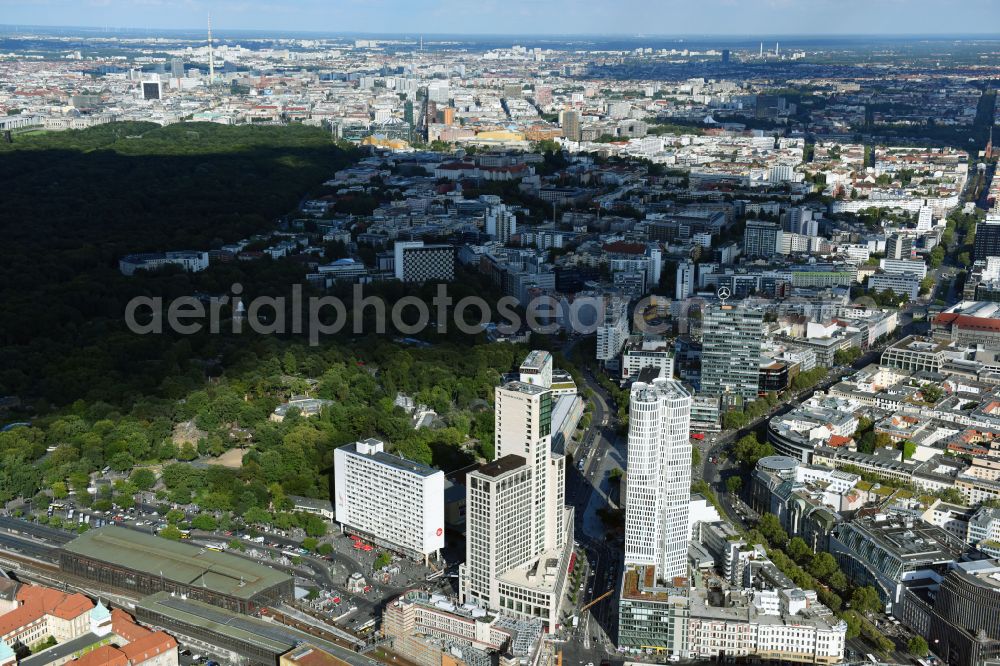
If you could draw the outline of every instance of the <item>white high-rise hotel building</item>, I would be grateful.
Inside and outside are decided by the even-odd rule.
[[[340,447],[334,451],[334,504],[336,521],[348,532],[361,535],[377,544],[389,547],[410,556],[423,558],[425,562],[444,547],[444,472],[386,453],[383,441],[370,438]]]
[[[460,591],[462,603],[474,602],[493,610],[542,619],[551,629],[557,624],[572,547],[573,512],[564,504],[565,458],[551,451],[551,419],[553,399],[551,390],[542,385],[513,381],[497,388],[495,399],[495,459],[467,476],[466,562],[460,567]]]
[[[631,390],[627,469],[627,493],[625,527],[625,565],[654,566],[657,580],[669,581],[674,577],[687,575],[687,562],[691,473],[691,449],[689,431],[692,396],[679,382],[660,378],[649,384],[636,381]]]

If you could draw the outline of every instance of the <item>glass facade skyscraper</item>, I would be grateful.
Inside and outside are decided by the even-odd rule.
[[[750,402],[758,397],[760,355],[764,334],[763,310],[739,305],[720,305],[707,308],[703,318],[702,338],[701,394],[728,396],[736,395]]]

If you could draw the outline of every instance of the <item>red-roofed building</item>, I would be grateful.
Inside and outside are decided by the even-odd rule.
[[[97,609],[109,624],[110,631],[107,635],[109,643],[69,663],[74,666],[178,666],[178,644],[174,638],[162,631],[152,631],[138,625],[130,615],[118,608],[109,612],[102,606]]]
[[[615,254],[645,255],[647,248],[645,244],[639,243],[631,243],[624,241],[616,241],[611,243],[607,243],[602,247],[606,253]]]
[[[995,349],[1000,348],[1000,319],[990,315],[995,313],[983,311],[983,316],[978,316],[953,312],[947,312],[936,315],[932,322],[932,336],[936,341],[949,342],[953,341],[961,345],[983,345],[988,348]]]
[[[97,648],[85,654],[78,659],[68,662],[76,666],[130,666],[127,657],[119,650],[109,645],[105,645]]]
[[[853,438],[834,434],[829,439],[826,444],[827,446],[835,448],[847,446],[853,442]]]
[[[124,641],[130,643],[139,640],[153,632],[137,624],[132,617],[123,611],[117,608],[111,611],[113,633],[118,636]]]
[[[476,165],[471,162],[451,162],[438,165],[435,169],[434,177],[439,178],[446,178],[450,180],[460,180],[466,178],[475,178],[477,171]]]
[[[161,631],[150,633],[149,634],[120,648],[121,653],[123,653],[131,666],[142,664],[146,666],[176,666],[178,661],[176,640],[171,636]]]
[[[24,645],[29,646],[51,635],[59,643],[74,639],[90,631],[90,612],[94,607],[93,601],[80,594],[70,594],[51,588],[32,585],[24,585],[17,592],[16,598],[18,607],[0,617],[0,637],[9,645]]]

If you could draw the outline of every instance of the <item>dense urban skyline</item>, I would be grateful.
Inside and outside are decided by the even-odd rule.
[[[814,666],[983,666],[1000,656],[1000,154],[1000,38],[943,35],[994,28],[995,0],[705,0],[701,3],[578,0],[301,2],[174,0],[1,1],[0,52],[0,217],[5,259],[0,268],[0,666],[619,666],[631,664],[796,663]]]
[[[96,0],[82,3],[71,0],[35,0],[23,3],[3,2],[4,26],[83,26],[140,29],[194,29],[201,25],[204,16],[211,11],[220,30],[282,30],[380,34],[553,35],[716,35],[739,36],[772,35],[996,35],[995,25],[988,20],[997,9],[991,0],[942,1],[918,0],[857,0],[806,2],[802,0],[754,0],[750,2],[711,0],[694,4],[673,0],[653,4],[632,0],[606,4],[595,0],[542,2],[535,0],[464,2],[449,0],[416,3],[399,0],[360,0],[332,4],[316,0],[295,0],[283,3],[255,0],[243,2]]]

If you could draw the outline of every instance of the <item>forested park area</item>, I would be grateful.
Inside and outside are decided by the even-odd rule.
[[[139,294],[190,295],[199,284],[188,275],[168,274],[129,279],[119,273],[116,262],[123,255],[136,252],[212,248],[274,227],[276,218],[293,210],[299,199],[353,159],[336,146],[329,132],[313,127],[231,127],[206,123],[185,123],[162,127],[154,124],[129,122],[98,126],[86,130],[17,135],[12,144],[0,144],[0,177],[5,184],[0,214],[5,259],[0,268],[0,395],[20,395],[62,405],[99,389],[123,393],[148,392],[174,371],[175,339],[138,338],[124,331],[123,314],[127,300]],[[290,266],[269,264],[250,272],[237,266],[223,277],[246,280],[252,285],[290,283],[302,272]]]
[[[0,268],[0,395],[19,395],[27,408],[7,415],[31,424],[0,433],[0,501],[40,494],[58,497],[86,487],[91,474],[107,468],[123,476],[95,499],[81,491],[77,500],[127,505],[135,491],[151,487],[150,468],[163,474],[162,499],[183,502],[196,498],[203,507],[237,512],[281,510],[288,494],[325,498],[329,493],[327,474],[334,447],[364,437],[382,437],[401,455],[450,470],[492,454],[492,394],[502,374],[515,367],[527,348],[508,345],[480,345],[481,336],[439,337],[434,345],[406,345],[387,336],[343,336],[318,347],[272,335],[134,335],[123,324],[125,302],[137,295],[172,297],[224,292],[237,281],[251,294],[286,295],[291,284],[304,281],[305,267],[289,261],[232,262],[195,275],[172,269],[125,278],[116,261],[126,253],[175,249],[207,249],[273,228],[276,220],[355,157],[339,149],[325,130],[305,127],[229,127],[197,123],[161,127],[147,123],[116,123],[78,132],[24,134],[0,149],[0,172],[9,184],[0,213],[7,259]],[[276,406],[299,394],[333,401],[319,417],[305,418],[293,411],[280,423],[268,419]],[[414,429],[411,416],[392,403],[400,392],[438,412],[433,427]],[[240,466],[204,473],[186,464],[195,458],[208,459],[236,447]],[[387,298],[429,291],[388,285],[381,288]],[[457,286],[456,298],[483,290],[472,278]],[[177,438],[179,424],[195,437]]]

